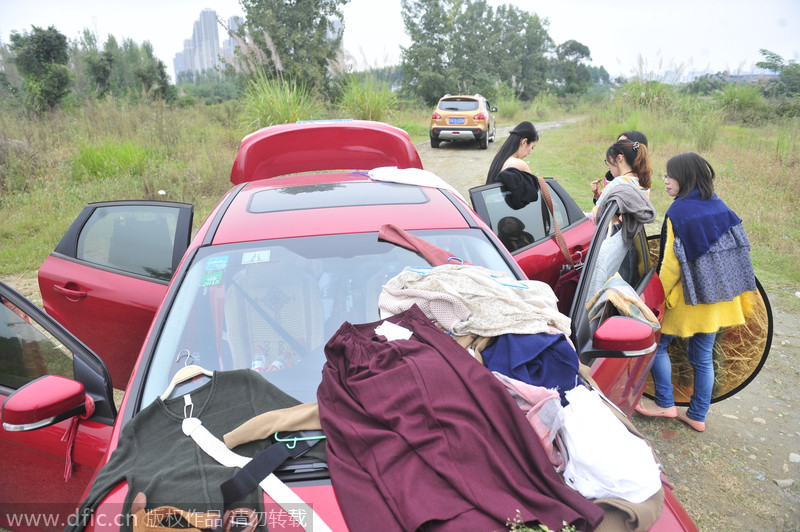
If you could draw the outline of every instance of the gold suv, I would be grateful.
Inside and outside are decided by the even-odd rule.
[[[481,149],[488,149],[488,142],[496,140],[496,128],[494,115],[497,111],[497,107],[491,107],[488,101],[481,95],[452,95],[448,94],[440,99],[432,115],[429,131],[431,147],[438,148],[442,140],[455,141],[467,141],[476,140]]]

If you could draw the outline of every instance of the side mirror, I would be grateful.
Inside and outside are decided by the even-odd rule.
[[[632,357],[641,356],[652,352],[656,349],[655,332],[651,326],[633,318],[621,316],[612,316],[604,321],[595,331],[593,337],[593,348],[597,351],[605,351],[610,353],[597,356],[616,357]]]
[[[496,107],[492,107],[492,113],[496,113],[498,112],[498,108]]]
[[[75,416],[84,415],[88,411],[93,410],[91,397],[86,395],[82,383],[57,375],[46,375],[28,383],[11,394],[4,402],[2,406],[2,416],[3,428],[8,431],[27,431],[46,427]]]

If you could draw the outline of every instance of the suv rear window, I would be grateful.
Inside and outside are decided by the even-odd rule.
[[[466,111],[477,110],[479,107],[479,102],[475,100],[442,100],[439,104],[439,110],[458,111]]]

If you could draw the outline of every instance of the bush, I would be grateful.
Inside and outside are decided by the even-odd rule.
[[[649,109],[662,108],[669,108],[674,99],[675,88],[670,85],[656,80],[651,80],[635,79],[624,84],[617,92],[617,98],[623,101],[623,103],[631,108],[645,108]]]
[[[344,84],[342,94],[339,101],[338,106],[348,114],[350,118],[365,120],[386,121],[391,113],[396,109],[398,102],[396,95],[391,91],[388,83],[382,83],[370,76],[350,75]]]
[[[736,83],[730,83],[720,91],[714,94],[713,98],[718,104],[723,109],[730,115],[740,121],[755,123],[767,117],[767,104],[760,88],[756,85]]]

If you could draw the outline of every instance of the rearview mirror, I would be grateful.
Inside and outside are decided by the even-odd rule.
[[[86,395],[82,383],[57,375],[46,375],[30,382],[12,393],[4,402],[2,408],[2,420],[4,429],[10,431],[29,431],[49,426],[72,417],[85,414],[87,410],[87,400],[91,402],[91,398]]]
[[[622,316],[612,316],[604,321],[596,330],[593,336],[593,347],[595,351],[603,351],[607,353],[598,353],[594,356],[617,357],[632,357],[641,356],[653,352],[656,348],[655,333],[652,327],[646,323],[633,318]]]

